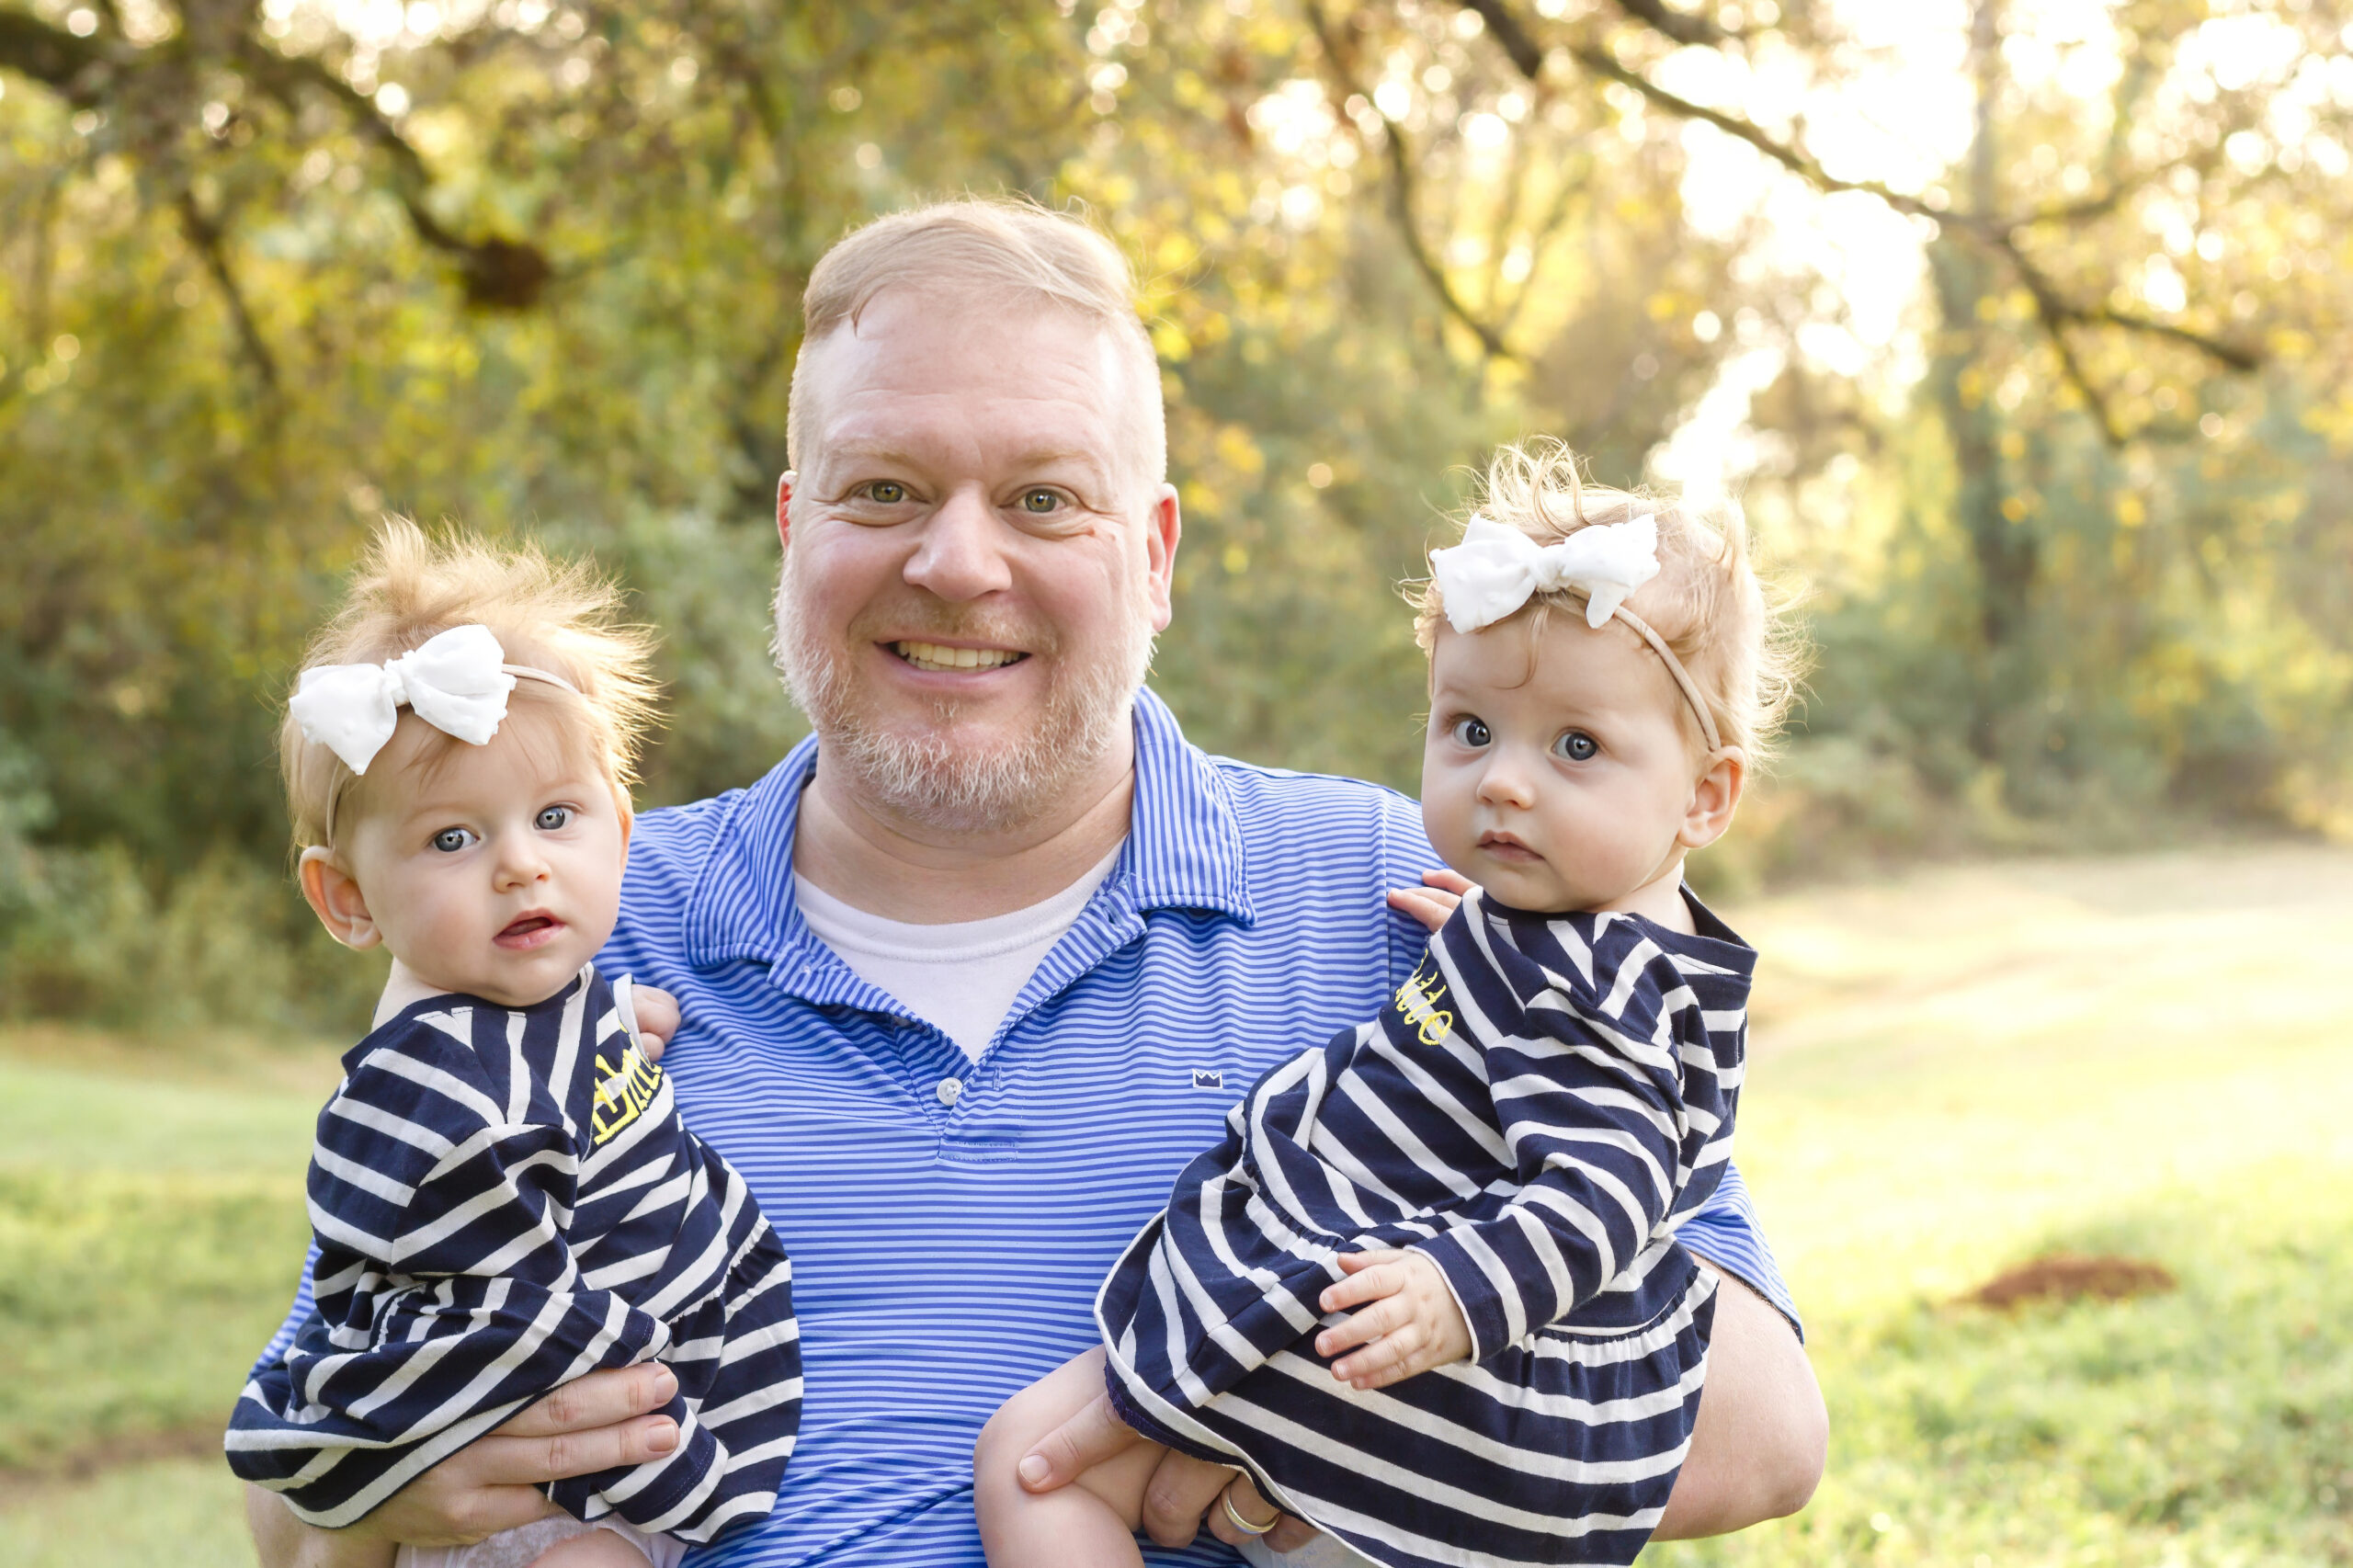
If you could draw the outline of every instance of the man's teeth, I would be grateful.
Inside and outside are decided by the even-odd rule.
[[[892,643],[895,653],[919,668],[935,671],[995,668],[1013,662],[1024,656],[1015,650],[957,648],[920,642],[904,641]]]

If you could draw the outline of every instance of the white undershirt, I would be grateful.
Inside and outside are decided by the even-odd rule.
[[[940,1028],[974,1062],[983,1054],[1018,994],[1047,953],[1076,921],[1118,859],[1124,842],[1063,892],[1027,908],[977,921],[949,924],[909,924],[885,918],[855,907],[794,873],[795,897],[813,933],[862,979],[904,1004],[914,1016]]]

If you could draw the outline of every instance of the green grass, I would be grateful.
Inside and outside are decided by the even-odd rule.
[[[1766,954],[1739,1155],[1803,1307],[1835,1426],[1830,1476],[1805,1514],[1724,1540],[1654,1550],[1654,1565],[2217,1568],[2353,1563],[2353,854],[2294,847],[1927,872],[1881,885],[1752,903],[1733,916]],[[0,1037],[0,1469],[72,1453],[139,1452],[142,1437],[219,1423],[251,1353],[281,1312],[302,1244],[299,1173],[333,1062],[216,1046],[174,1056],[74,1036]],[[0,1568],[243,1562],[236,1491],[215,1460],[180,1460],[0,1488]],[[2006,1265],[2052,1250],[2120,1252],[2164,1262],[2183,1283],[2170,1295],[1995,1314],[1955,1302]]]
[[[185,1460],[126,1465],[78,1487],[42,1489],[13,1504],[0,1504],[0,1562],[17,1568],[253,1568],[253,1552],[242,1522],[240,1485],[218,1460]]]
[[[1755,1054],[1737,1150],[1803,1308],[1834,1426],[1829,1477],[1805,1514],[1721,1541],[1657,1549],[1644,1562],[1659,1565],[2024,1564],[2340,1564],[2353,1562],[2353,1057],[2352,855],[2296,848],[1925,873],[1889,886],[1776,900],[1738,912],[1764,955]],[[2164,1262],[2183,1282],[2170,1296],[1996,1314],[1954,1303],[2004,1266],[2056,1250],[2119,1252]]]
[[[249,1359],[285,1312],[307,1237],[301,1183],[319,1098],[316,1064],[222,1047],[192,1060],[165,1058],[95,1038],[51,1033],[7,1037],[0,1096],[0,1471],[59,1471],[101,1461],[108,1452],[151,1450],[159,1439],[222,1425]],[[16,1562],[14,1522],[0,1528],[0,1562]]]

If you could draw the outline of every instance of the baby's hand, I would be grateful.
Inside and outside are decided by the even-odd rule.
[[[1339,1256],[1338,1265],[1352,1277],[1325,1289],[1319,1301],[1326,1312],[1374,1302],[1316,1336],[1316,1351],[1328,1358],[1357,1345],[1364,1348],[1332,1364],[1333,1375],[1360,1391],[1381,1388],[1429,1369],[1466,1358],[1472,1346],[1467,1325],[1438,1266],[1426,1255],[1415,1251],[1378,1250]]]
[[[649,986],[636,985],[631,988],[632,1007],[646,1056],[657,1062],[681,1022],[681,1010],[677,1000],[667,992]]]
[[[1434,933],[1441,928],[1473,885],[1470,881],[1452,869],[1439,869],[1425,872],[1422,887],[1392,890],[1386,895],[1389,905],[1415,918]]]

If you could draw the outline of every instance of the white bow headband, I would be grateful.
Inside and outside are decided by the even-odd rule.
[[[1625,522],[1586,527],[1550,545],[1540,545],[1521,532],[1474,514],[1459,545],[1431,551],[1429,559],[1449,621],[1457,632],[1468,634],[1509,617],[1537,593],[1568,591],[1585,597],[1586,624],[1597,631],[1614,618],[1627,624],[1657,653],[1694,712],[1710,752],[1721,749],[1720,733],[1694,680],[1663,638],[1622,602],[1658,574],[1655,517],[1647,514]]]
[[[545,671],[506,664],[503,648],[489,628],[474,623],[444,631],[412,651],[382,663],[313,666],[302,671],[288,710],[307,739],[326,746],[357,775],[362,775],[396,730],[399,707],[407,706],[421,719],[455,738],[478,745],[488,744],[506,717],[508,696],[519,677],[537,679],[579,695],[571,683]]]

